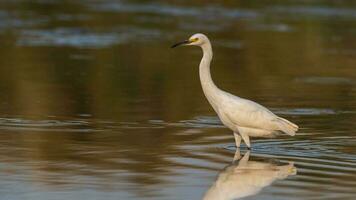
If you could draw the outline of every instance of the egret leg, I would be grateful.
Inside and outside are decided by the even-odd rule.
[[[248,149],[251,149],[250,141],[249,137],[246,133],[242,132],[240,132],[240,134],[246,145],[247,145]]]
[[[246,166],[249,160],[250,155],[250,151],[247,151],[243,157],[239,162],[239,166]]]
[[[241,159],[240,149],[238,148],[237,147],[232,163],[233,163]]]
[[[242,139],[240,135],[238,133],[234,132],[235,141],[237,149],[238,148],[240,148],[241,140]]]

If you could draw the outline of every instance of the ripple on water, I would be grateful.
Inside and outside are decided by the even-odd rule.
[[[145,121],[147,122],[123,121],[105,120],[97,119],[93,120],[90,115],[80,115],[79,118],[71,119],[58,119],[57,117],[53,116],[43,120],[36,120],[20,118],[0,118],[0,129],[12,130],[45,131],[57,131],[80,132],[100,131],[107,130],[143,129],[158,129],[174,127],[185,129],[179,133],[183,135],[194,133],[201,133],[202,129],[216,128],[220,129],[225,127],[217,116],[198,116],[192,119],[182,120],[175,122],[169,122],[158,119]],[[303,115],[308,116],[329,115],[346,114],[353,113],[350,111],[337,111],[330,109],[309,108],[287,109],[276,108],[271,110],[277,114],[301,116]],[[300,135],[306,135],[301,133]]]
[[[85,47],[95,47],[99,48],[106,47],[111,45],[116,44],[125,39],[121,38],[115,33],[96,33],[88,32],[84,30],[77,29],[61,28],[57,28],[53,30],[27,30],[23,31],[20,37],[17,42],[17,45],[22,46],[62,46]]]
[[[290,25],[284,24],[254,24],[250,26],[249,29],[253,31],[266,31],[283,32],[290,32],[294,31],[294,27],[293,29]]]
[[[283,13],[289,15],[299,15],[303,17],[335,17],[332,19],[343,18],[356,18],[356,10],[351,8],[342,8],[330,7],[314,6],[316,7],[310,6],[275,6],[267,9],[275,13]]]
[[[136,4],[132,3],[116,2],[99,2],[86,5],[91,9],[96,11],[113,12],[140,13],[155,14],[162,15],[177,16],[198,17],[206,20],[220,18],[234,19],[237,18],[254,18],[258,16],[257,12],[252,11],[248,10],[243,10],[233,9],[216,6],[208,6],[196,8],[192,7],[185,7],[169,5],[154,3],[144,3]]]
[[[343,77],[323,77],[313,76],[311,77],[304,77],[296,78],[295,81],[300,82],[311,84],[330,85],[354,85],[355,83],[355,81],[351,79]]]
[[[25,15],[22,13],[13,12],[10,14],[9,12],[2,10],[0,10],[0,28],[1,33],[4,29],[15,28],[24,28],[31,27],[39,25],[44,25],[42,24],[48,23],[49,19],[48,18],[43,16],[39,17],[34,16],[30,13],[25,13],[26,16],[27,15],[32,16],[25,19],[24,20],[21,16]]]
[[[158,125],[169,126],[181,127],[190,128],[220,128],[224,127],[218,117],[212,116],[198,116],[193,119],[187,120],[183,120],[176,122],[165,122],[161,120],[152,120],[148,121],[152,124],[156,124]]]
[[[91,116],[81,115],[82,119],[60,120],[54,116],[47,120],[33,120],[21,118],[0,118],[0,129],[52,131],[59,131],[98,130],[138,129],[179,127],[186,134],[200,135],[194,139],[185,139],[178,143],[174,143],[175,147],[167,152],[158,151],[158,154],[142,152],[136,155],[148,155],[161,158],[168,162],[160,164],[142,161],[142,157],[132,161],[125,157],[119,158],[117,151],[120,147],[122,151],[130,149],[115,142],[113,146],[95,142],[91,143],[88,147],[84,146],[75,146],[76,150],[71,149],[69,158],[75,158],[67,160],[58,160],[57,153],[52,162],[44,161],[47,168],[63,169],[62,170],[47,173],[44,168],[39,170],[49,179],[41,182],[61,183],[69,188],[85,185],[87,179],[99,184],[109,182],[117,184],[130,184],[130,182],[117,176],[130,172],[133,176],[154,178],[158,177],[164,179],[170,180],[168,186],[179,187],[188,183],[195,186],[202,186],[202,179],[207,184],[206,189],[213,185],[219,174],[226,174],[226,169],[230,169],[236,148],[220,148],[233,144],[233,138],[230,132],[225,134],[219,134],[215,128],[223,127],[216,116],[199,116],[192,119],[175,122],[168,122],[158,119],[141,122],[120,122],[109,120],[92,119]],[[322,191],[327,191],[331,188],[335,196],[339,197],[345,193],[352,193],[352,190],[356,185],[352,177],[356,175],[356,163],[354,152],[343,151],[342,148],[353,146],[356,141],[354,136],[340,136],[320,135],[311,137],[283,137],[272,139],[259,139],[254,141],[249,162],[263,166],[270,166],[276,163],[284,163],[293,162],[298,171],[296,176],[284,181],[277,181],[266,190],[261,192],[264,196],[269,191],[278,192],[285,191],[285,187],[293,193],[299,192],[307,195],[311,188],[318,188]],[[149,171],[129,171],[136,166],[142,166],[143,164],[158,169],[164,169],[168,171],[160,174]],[[84,178],[79,180],[74,175],[81,174]],[[94,157],[98,158],[98,166],[94,165]],[[33,177],[26,176],[21,178],[25,181]],[[63,178],[66,171],[70,172],[68,176]],[[134,152],[140,148],[135,146],[132,150]],[[27,165],[23,164],[24,170],[28,170]],[[51,173],[62,177],[50,176]],[[94,179],[103,177],[111,179]],[[284,195],[280,193],[283,198],[290,194]],[[241,152],[245,152],[244,145]],[[31,167],[28,172],[33,172]],[[181,137],[175,134],[175,138]],[[208,177],[212,178],[206,182]],[[165,129],[164,134],[168,134]]]
[[[271,109],[274,113],[284,115],[308,115],[312,116],[319,115],[332,115],[340,113],[344,113],[340,111],[336,111],[332,109],[322,108],[304,108],[288,109],[274,108],[272,109]]]
[[[59,28],[47,30],[26,30],[22,31],[21,35],[17,41],[17,45],[22,46],[68,46],[82,48],[103,48],[118,44],[126,43],[132,40],[137,41],[137,37],[141,40],[145,40],[147,38],[152,38],[160,36],[160,32],[155,30],[135,28],[136,27],[126,27],[110,32],[95,32],[91,30],[87,29],[73,28]]]
[[[63,132],[85,132],[100,131],[95,129],[94,129],[89,122],[82,120],[60,120],[54,119],[38,120],[34,120],[19,118],[0,118],[0,129],[6,130],[19,131],[40,131]]]

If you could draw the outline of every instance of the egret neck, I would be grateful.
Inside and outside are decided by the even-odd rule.
[[[199,66],[199,71],[200,79],[203,90],[203,91],[209,102],[214,108],[215,110],[215,103],[217,100],[219,96],[220,91],[214,83],[211,76],[210,69],[210,65],[213,55],[212,49],[211,45],[209,41],[206,41],[201,47],[203,52],[203,56]]]

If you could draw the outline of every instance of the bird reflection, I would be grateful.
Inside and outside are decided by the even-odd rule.
[[[296,175],[297,170],[293,163],[290,163],[285,165],[279,166],[275,164],[267,162],[255,161],[249,161],[250,151],[247,151],[245,155],[241,158],[239,150],[236,150],[234,158],[233,163],[226,167],[218,176],[214,183],[205,194],[202,200],[230,200],[239,199],[248,196],[256,194],[265,187],[271,185],[275,181],[279,179],[284,179],[291,175]]]

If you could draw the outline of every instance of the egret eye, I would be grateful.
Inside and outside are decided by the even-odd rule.
[[[194,42],[196,42],[200,39],[196,38],[193,38],[189,41]]]

